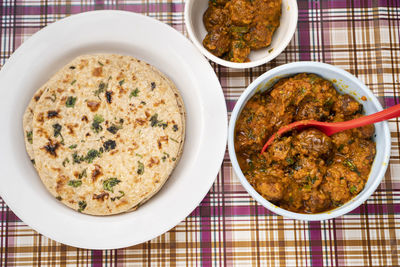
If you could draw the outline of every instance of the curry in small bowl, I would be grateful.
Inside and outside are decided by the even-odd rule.
[[[207,33],[203,41],[204,47],[210,52],[216,56],[229,61],[241,63],[250,61],[248,57],[251,51],[270,46],[274,31],[279,27],[280,23],[282,0],[209,0],[209,5],[203,16],[203,20]],[[272,52],[272,47],[268,52]]]
[[[363,190],[368,178],[376,153],[376,145],[373,139],[375,131],[374,126],[370,125],[337,133],[329,137],[318,130],[313,128],[291,132],[275,140],[273,144],[262,155],[260,151],[267,139],[281,127],[295,121],[311,119],[321,121],[333,122],[346,121],[363,116],[363,105],[359,103],[349,94],[339,94],[331,82],[313,74],[302,73],[291,77],[279,80],[271,89],[264,92],[258,92],[249,99],[243,108],[236,122],[234,134],[234,146],[238,162],[244,175],[253,188],[265,199],[286,210],[298,213],[319,213],[331,210],[341,206],[348,202]]]

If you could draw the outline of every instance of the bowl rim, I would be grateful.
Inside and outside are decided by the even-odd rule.
[[[296,0],[287,0],[290,4],[290,9],[295,15],[289,17],[289,27],[283,39],[277,47],[274,47],[274,50],[265,57],[254,61],[243,63],[238,63],[224,60],[216,56],[211,53],[200,43],[193,30],[192,22],[191,17],[191,13],[192,7],[194,2],[200,0],[186,0],[184,10],[184,20],[189,37],[196,47],[205,56],[210,60],[220,65],[231,68],[238,69],[243,69],[255,67],[262,65],[272,60],[278,56],[287,47],[289,43],[292,39],[297,28],[298,18],[298,6]]]
[[[264,198],[252,187],[243,174],[240,168],[236,157],[236,153],[234,147],[234,133],[236,122],[242,108],[248,100],[250,95],[258,88],[261,83],[270,80],[279,75],[293,75],[301,72],[291,71],[302,66],[306,71],[310,67],[315,67],[332,71],[338,73],[337,81],[343,77],[350,79],[364,92],[378,111],[383,109],[379,101],[368,87],[362,83],[359,79],[348,72],[342,69],[326,63],[305,61],[300,61],[279,66],[268,71],[261,75],[248,86],[239,98],[232,112],[229,124],[228,135],[228,147],[229,155],[235,173],[239,180],[246,190],[258,203],[274,213],[281,215],[287,218],[308,221],[321,221],[338,217],[343,215],[353,210],[359,206],[369,198],[380,184],[386,172],[389,163],[391,146],[389,125],[387,121],[383,121],[381,125],[383,129],[383,138],[384,142],[383,151],[382,164],[374,164],[379,167],[379,171],[375,177],[370,187],[363,191],[344,205],[339,208],[320,213],[312,214],[305,214],[288,211],[273,204]],[[283,71],[286,73],[281,73]]]

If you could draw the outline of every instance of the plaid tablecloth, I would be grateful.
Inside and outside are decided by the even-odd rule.
[[[45,266],[49,265],[138,266],[176,266],[375,266],[400,266],[400,163],[399,159],[400,121],[394,118],[390,123],[392,146],[390,165],[380,187],[363,205],[345,216],[324,222],[304,222],[285,219],[270,212],[259,205],[248,195],[233,172],[227,153],[215,182],[204,200],[185,220],[165,234],[145,243],[124,249],[99,251],[74,248],[53,241],[34,231],[12,213],[0,198],[0,223],[1,245],[0,266]],[[308,0],[299,0],[299,17],[298,28],[294,37],[285,51],[273,61],[260,67],[246,70],[235,70],[222,67],[211,63],[222,85],[229,113],[232,110],[239,95],[255,78],[271,68],[285,63],[303,60],[319,61],[329,63],[349,71],[363,81],[379,98],[383,106],[388,107],[400,102],[400,0]],[[0,2],[0,65],[4,64],[8,58],[21,43],[43,27],[70,14],[99,9],[118,9],[142,13],[168,24],[186,35],[183,18],[184,1],[173,0],[81,1],[8,0]]]

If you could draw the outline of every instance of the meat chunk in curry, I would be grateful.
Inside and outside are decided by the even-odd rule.
[[[312,119],[322,121],[335,122],[349,120],[362,116],[363,108],[352,96],[346,94],[342,95],[337,92],[332,83],[313,74],[303,74],[279,80],[270,90],[260,93],[256,93],[246,104],[237,122],[235,130],[235,148],[240,167],[248,180],[252,185],[264,198],[285,209],[296,212],[305,213],[317,213],[336,208],[344,204],[362,191],[368,178],[376,151],[375,144],[373,140],[374,126],[370,125],[337,133],[329,137],[317,129],[311,128],[291,132],[276,139],[262,155],[260,151],[267,139],[281,127],[294,121]]]
[[[251,49],[258,49],[267,47],[271,44],[272,36],[280,23],[281,9],[281,0],[210,0],[208,8],[204,14],[203,19],[207,34],[203,41],[204,47],[212,53],[217,56],[233,62],[248,62]]]

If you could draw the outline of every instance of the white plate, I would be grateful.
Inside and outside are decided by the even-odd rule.
[[[18,48],[0,71],[1,96],[0,103],[0,120],[2,124],[0,135],[0,168],[2,172],[0,178],[0,195],[18,217],[38,232],[56,241],[76,247],[96,249],[107,249],[124,247],[147,241],[169,230],[189,215],[204,197],[210,188],[220,168],[226,146],[227,132],[227,111],[221,87],[215,74],[207,61],[185,37],[172,28],[156,20],[134,13],[119,11],[95,11],[68,17],[50,25],[35,34]],[[23,112],[34,92],[51,77],[53,73],[79,54],[106,52],[130,55],[145,61],[158,68],[175,82],[183,98],[187,113],[187,131],[183,154],[178,166],[160,192],[136,211],[120,215],[100,217],[81,214],[61,204],[48,193],[31,164],[25,151],[22,124]]]

